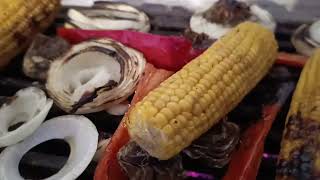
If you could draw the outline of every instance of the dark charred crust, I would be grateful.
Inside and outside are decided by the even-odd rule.
[[[182,156],[178,155],[168,160],[162,161],[150,156],[150,155],[137,144],[135,142],[131,141],[121,148],[117,154],[117,158],[120,165],[130,179],[148,180],[152,179],[163,180],[180,180],[184,179],[183,177],[183,173]]]
[[[223,121],[218,124],[211,129],[206,133],[196,140],[188,147],[183,151],[187,156],[198,161],[205,166],[210,167],[215,167],[220,168],[226,165],[229,161],[231,157],[231,154],[235,148],[239,141],[240,137],[240,131],[239,127],[235,124],[227,121]],[[208,143],[210,145],[208,148]]]
[[[26,37],[23,33],[17,32],[16,31],[13,35],[14,39],[16,40],[18,44],[24,44],[28,41],[28,37]]]
[[[85,92],[82,96],[78,102],[73,105],[71,111],[70,109],[70,113],[74,113],[80,108],[84,105],[88,103],[93,101],[98,95],[99,94],[98,92],[103,89],[104,90],[108,90],[112,89],[118,85],[118,83],[113,80],[110,80],[107,84],[101,87],[97,88],[92,92]]]
[[[82,96],[78,102],[73,105],[71,110],[70,111],[71,114],[75,113],[76,111],[84,105],[88,103],[93,101],[97,96],[98,95],[94,92],[96,91],[92,92],[85,92]]]
[[[320,143],[318,139],[318,134],[320,131],[320,124],[314,120],[310,119],[302,119],[300,112],[298,115],[290,117],[286,126],[286,131],[284,135],[284,140],[289,141],[301,140],[302,145],[294,149],[290,153],[289,159],[280,158],[278,165],[277,172],[278,176],[286,176],[293,177],[297,179],[306,179],[304,180],[313,179],[320,179],[320,172],[318,172],[315,166],[315,162],[317,154],[320,148]]]
[[[200,49],[206,49],[213,44],[216,40],[210,39],[209,36],[203,33],[199,34],[192,31],[190,27],[186,29],[184,33],[184,36],[192,42],[193,46],[194,47]]]
[[[47,76],[47,72],[50,66],[52,61],[62,55],[70,48],[70,44],[69,44],[64,40],[63,39],[58,37],[52,38],[42,35],[38,35],[33,42],[26,55],[25,68],[26,73],[30,76],[38,79],[45,80]]]
[[[250,8],[247,4],[233,0],[220,0],[210,8],[203,14],[204,18],[211,22],[216,23],[228,25],[232,25],[233,26],[239,24],[239,23],[249,19],[251,17]]]

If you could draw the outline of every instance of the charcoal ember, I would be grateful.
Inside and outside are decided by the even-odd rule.
[[[222,121],[222,122],[213,127],[213,128],[196,140],[187,148],[182,152],[190,158],[198,161],[205,166],[210,167],[223,168],[230,160],[231,154],[237,145],[239,141],[240,135],[240,131],[239,127],[235,124],[227,121]]]
[[[161,161],[156,158],[152,157],[144,150],[137,144],[133,140],[119,150],[117,157],[120,165],[130,179],[131,180],[148,180],[152,179],[157,180],[175,180],[184,179],[183,174],[184,170],[182,164],[182,159],[180,155],[174,157],[168,160]]]

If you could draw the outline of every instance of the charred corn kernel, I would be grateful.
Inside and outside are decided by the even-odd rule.
[[[8,64],[12,58],[18,54],[26,48],[36,34],[45,30],[53,21],[54,17],[58,10],[60,1],[56,0],[27,0],[29,1],[21,0],[1,0],[0,5],[0,64],[0,68],[2,68]]]
[[[304,67],[302,72],[292,99],[290,109],[287,116],[284,133],[282,139],[280,155],[278,161],[277,175],[276,179],[280,180],[319,179],[320,169],[320,148],[319,150],[320,142],[320,105],[319,101],[320,97],[320,83],[319,79],[320,75],[320,49],[318,49],[313,56],[309,59]]]
[[[174,105],[179,107],[179,112],[175,110],[173,104],[166,102],[166,107],[158,110],[159,113],[163,113],[169,121],[163,128],[149,122],[152,117],[147,116],[149,110],[141,105],[137,105],[132,109],[139,109],[139,111],[131,111],[127,123],[130,136],[135,141],[152,156],[156,157],[162,160],[168,159],[177,154],[194,140],[204,133],[215,124],[236,106],[250,90],[252,90],[268,71],[274,63],[277,53],[277,44],[273,34],[262,26],[254,23],[247,22],[241,24],[235,28],[229,33],[214,44],[204,53],[189,63],[178,72],[160,85],[168,90],[160,93],[162,93],[171,97],[176,96],[180,99],[178,103]],[[176,86],[175,82],[181,83],[182,78],[182,82],[190,86],[192,90],[185,90],[183,85]],[[158,137],[148,135],[154,131],[160,132]],[[148,96],[153,96],[154,93],[149,93],[142,103],[143,105],[148,100]],[[235,82],[235,78],[240,78],[240,83]],[[188,130],[188,134],[184,133],[184,129]],[[171,138],[175,141],[166,141]],[[157,88],[153,91],[158,92]],[[171,94],[170,90],[175,92]],[[157,108],[156,104],[152,105]]]

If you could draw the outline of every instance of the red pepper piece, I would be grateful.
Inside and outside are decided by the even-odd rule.
[[[275,104],[275,105],[265,107],[264,110],[265,117],[257,123],[248,128],[241,138],[242,139],[241,144],[239,148],[232,156],[231,161],[229,165],[228,170],[223,180],[255,180],[259,169],[260,164],[264,149],[264,142],[267,135],[269,131],[276,116],[280,109],[279,105]]]
[[[278,55],[276,63],[279,64],[286,65],[292,67],[303,68],[307,60],[307,57],[295,54],[286,53],[284,52],[280,52]]]
[[[91,30],[69,29],[61,28],[57,30],[58,35],[62,37],[71,43],[78,43],[85,40],[104,37],[110,38],[118,41],[143,53],[148,62],[152,64],[158,68],[174,71],[181,69],[184,65],[196,57],[204,51],[202,50],[193,49],[191,41],[183,37],[177,36],[164,36],[152,34],[124,30],[108,31]]]
[[[246,130],[242,136],[240,145],[238,149],[232,154],[231,160],[227,171],[223,179],[224,180],[255,180],[258,173],[259,167],[263,156],[264,146],[265,140],[278,113],[290,94],[293,90],[295,86],[293,82],[283,83],[275,96],[278,97],[278,101],[273,104],[265,106],[263,109],[263,115],[261,120],[256,123],[252,125]]]
[[[117,154],[121,147],[125,145],[130,139],[125,123],[126,118],[127,116],[125,115],[116,131],[112,137],[110,142],[107,147],[104,154],[97,167],[95,173],[94,180],[124,180],[128,179],[125,174],[122,170],[118,162],[117,158]],[[144,75],[139,82],[137,87],[136,92],[131,103],[131,107],[139,101],[144,97],[152,90],[155,88],[163,81],[173,74],[173,72],[155,68],[152,64],[147,64],[145,70]]]

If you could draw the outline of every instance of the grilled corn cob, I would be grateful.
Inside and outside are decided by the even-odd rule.
[[[291,104],[289,112],[287,116],[284,134],[282,139],[281,150],[278,163],[277,176],[277,180],[288,179],[292,180],[295,179],[301,179],[305,180],[312,179],[320,179],[320,135],[319,137],[320,129],[320,83],[319,79],[320,75],[320,49],[318,49],[310,60],[308,60],[303,70],[296,88]]]
[[[11,59],[20,52],[25,49],[32,39],[38,32],[42,31],[50,25],[54,18],[54,14],[57,12],[59,5],[60,0],[1,0],[0,3],[0,68],[2,68],[8,64]]]
[[[209,129],[237,105],[243,98],[262,78],[268,71],[275,61],[277,50],[277,45],[273,33],[260,25],[254,23],[246,22],[238,26],[214,44],[205,52],[184,67],[178,72],[166,80],[157,88],[151,92],[140,102],[132,109],[127,122],[128,128],[131,138],[135,141],[152,156],[156,157],[162,160],[168,159],[177,154],[194,140]]]

